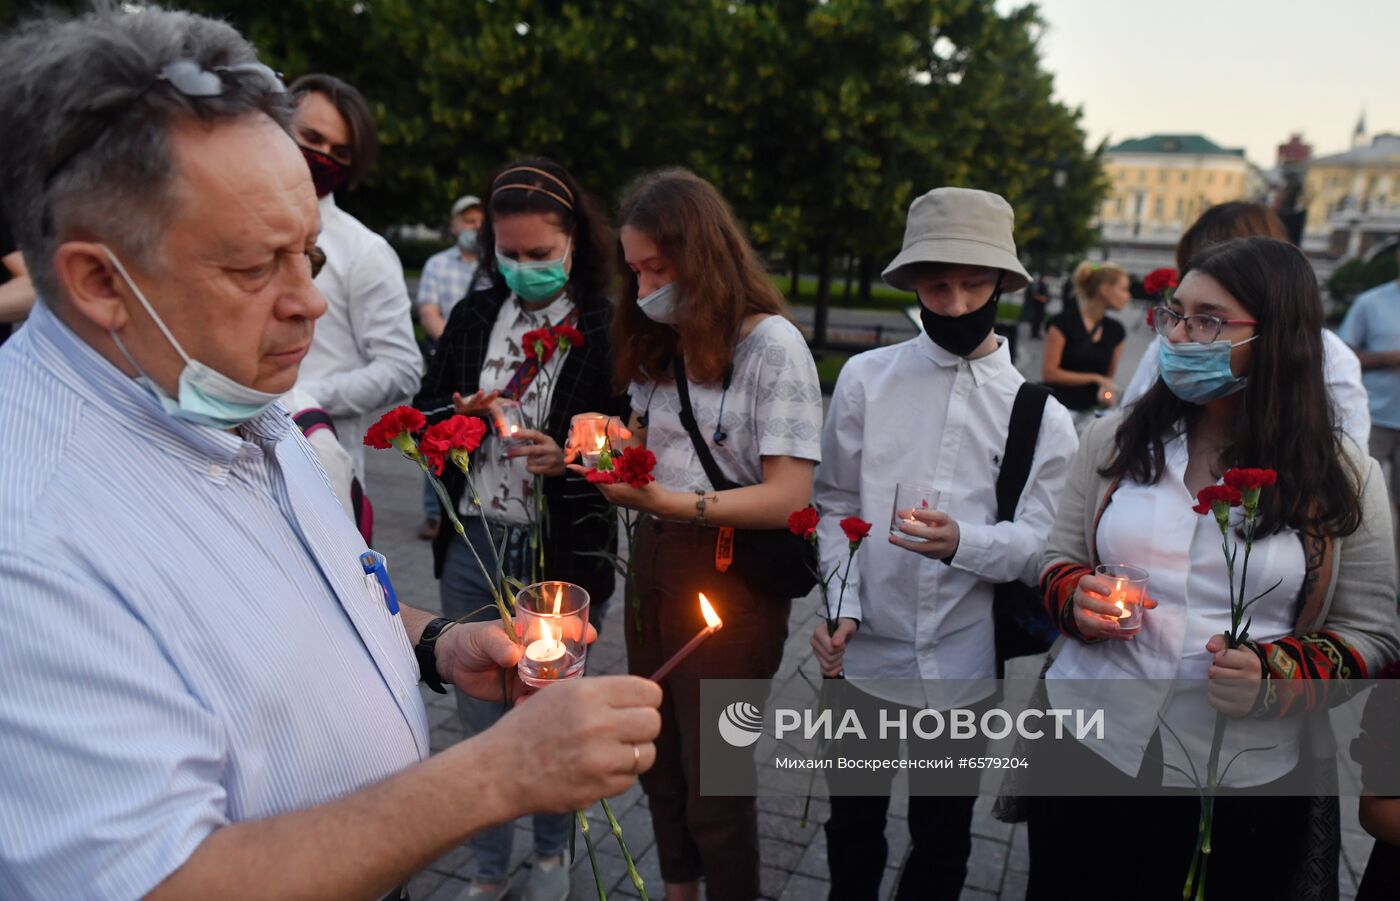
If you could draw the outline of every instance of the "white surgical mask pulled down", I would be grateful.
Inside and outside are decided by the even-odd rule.
[[[178,419],[223,430],[231,430],[258,416],[280,398],[280,394],[262,392],[238,383],[188,355],[159,316],[118,258],[109,248],[103,247],[105,252],[142,306],[186,364],[178,379],[178,397],[173,398],[149,377],[128,351],[115,331],[110,333],[120,350],[141,374],[139,381],[156,396],[168,414]]]
[[[674,283],[668,283],[644,297],[639,297],[637,301],[638,308],[651,320],[660,324],[672,324],[676,321],[678,313],[676,308],[677,300],[674,289]]]

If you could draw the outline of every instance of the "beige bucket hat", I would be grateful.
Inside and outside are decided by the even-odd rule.
[[[1003,293],[1025,288],[1031,279],[1018,258],[1013,237],[1014,213],[1007,201],[996,193],[964,188],[940,187],[921,196],[912,203],[908,214],[902,250],[882,273],[885,282],[898,289],[914,291],[914,265],[922,263],[948,263],[984,266],[1003,270],[1006,274],[1002,284]]]

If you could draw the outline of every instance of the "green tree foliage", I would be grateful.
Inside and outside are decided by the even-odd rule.
[[[1082,252],[1094,238],[1089,223],[1104,190],[1098,151],[1086,151],[1079,113],[1056,101],[1036,45],[1044,26],[1033,4],[1001,14],[994,0],[620,0],[604,3],[530,0],[184,0],[185,7],[225,18],[256,42],[266,61],[292,77],[311,71],[329,71],[360,87],[376,110],[381,126],[381,158],[366,184],[341,199],[349,209],[377,228],[400,222],[440,223],[453,196],[483,192],[490,170],[514,156],[545,154],[568,166],[607,208],[630,178],[655,167],[684,164],[718,184],[764,250],[812,264],[822,274],[819,305],[824,307],[833,260],[852,254],[867,282],[899,246],[907,207],[916,196],[941,184],[982,187],[1005,195],[1017,211],[1017,240],[1031,265]]]

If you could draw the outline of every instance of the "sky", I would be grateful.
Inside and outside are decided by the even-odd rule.
[[[1090,147],[1107,136],[1111,142],[1156,133],[1200,133],[1225,147],[1244,147],[1248,158],[1264,169],[1274,166],[1277,146],[1299,131],[1318,156],[1347,150],[1359,115],[1364,108],[1368,133],[1400,132],[1400,3],[1395,0],[1088,0],[1040,0],[1037,4],[1048,27],[1041,41],[1043,64],[1055,77],[1056,95],[1070,106],[1082,106]],[[1024,0],[997,0],[1002,10],[1024,5]]]

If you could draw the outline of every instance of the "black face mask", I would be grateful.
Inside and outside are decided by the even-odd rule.
[[[934,313],[921,303],[921,319],[926,335],[936,344],[956,356],[965,357],[977,349],[993,329],[1004,276],[1004,270],[999,275],[991,298],[979,309],[961,316],[946,316]]]

